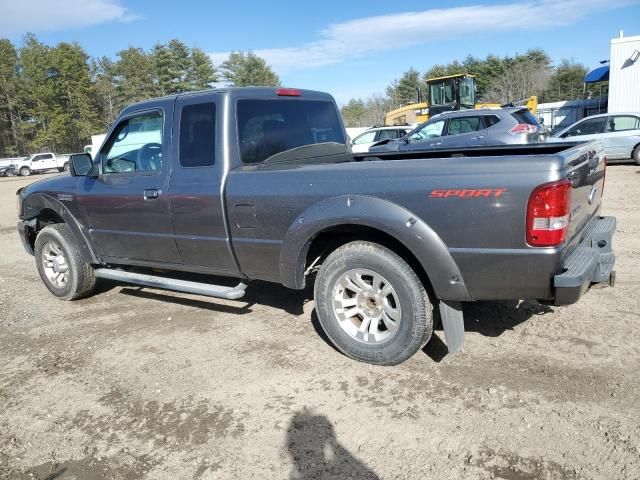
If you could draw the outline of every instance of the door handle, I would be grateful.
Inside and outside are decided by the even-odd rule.
[[[482,135],[478,135],[480,136],[473,137],[470,139],[474,141],[476,140],[480,140],[484,138],[484,136]]]
[[[437,142],[429,144],[431,146],[438,146],[442,145],[442,142]]]
[[[146,200],[157,199],[159,195],[159,193],[157,189],[146,189],[148,190],[144,190],[144,199]]]

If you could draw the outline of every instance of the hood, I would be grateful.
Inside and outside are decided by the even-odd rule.
[[[40,180],[32,183],[21,189],[20,193],[23,198],[35,193],[52,193],[59,192],[74,191],[76,187],[79,177],[73,177],[67,173],[53,177]]]

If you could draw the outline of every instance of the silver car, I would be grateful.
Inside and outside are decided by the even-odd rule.
[[[506,107],[504,108],[487,108],[445,112],[435,116],[419,126],[404,137],[393,141],[379,142],[369,148],[369,152],[403,151],[420,150],[432,148],[451,148],[493,145],[520,144],[534,143],[544,141],[546,134],[546,130],[531,113],[526,107]]]
[[[640,166],[640,113],[616,113],[614,114],[602,114],[587,117],[556,133],[549,141],[561,141],[565,139],[576,140],[600,140],[604,146],[606,161],[625,161],[632,160]]]

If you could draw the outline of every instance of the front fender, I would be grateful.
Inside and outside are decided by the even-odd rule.
[[[472,300],[461,273],[446,246],[437,233],[417,216],[406,209],[392,202],[374,197],[362,195],[344,195],[323,200],[311,206],[296,218],[288,230],[282,245],[280,256],[280,274],[283,285],[292,288],[302,288],[304,284],[304,272],[307,253],[313,239],[323,230],[342,225],[359,225],[376,229],[390,235],[405,246],[418,260],[429,277],[436,296],[440,299],[447,300],[468,301]]]
[[[25,197],[22,201],[22,219],[26,221],[37,218],[43,210],[49,209],[55,212],[68,225],[71,232],[75,239],[80,252],[84,260],[88,263],[96,264],[101,263],[97,255],[95,254],[88,236],[82,226],[65,205],[57,198],[49,194],[37,192]]]

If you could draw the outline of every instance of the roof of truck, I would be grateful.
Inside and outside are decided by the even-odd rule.
[[[230,93],[241,96],[248,93],[269,96],[277,96],[276,91],[281,89],[288,90],[292,89],[285,87],[250,86],[251,87],[231,87],[213,88],[195,91],[185,92],[147,99],[127,105],[125,108],[127,110],[133,107],[138,107],[163,101],[172,101],[179,97],[194,96],[206,94],[223,94]],[[294,88],[300,92],[302,97],[309,96],[322,96],[331,97],[328,93],[319,91]],[[281,98],[300,98],[296,96],[284,95]]]

